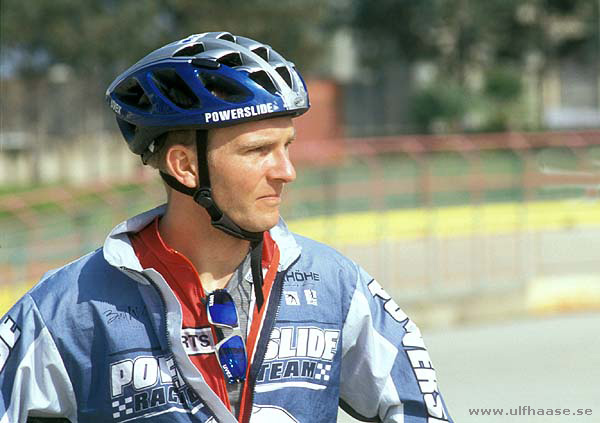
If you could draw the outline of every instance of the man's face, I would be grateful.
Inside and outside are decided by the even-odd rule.
[[[280,117],[210,130],[208,136],[208,160],[213,196],[218,206],[236,223],[245,230],[259,232],[268,230],[277,224],[279,217],[279,209],[284,185],[295,180],[296,176],[295,170],[289,158],[288,146],[296,136],[291,117]]]

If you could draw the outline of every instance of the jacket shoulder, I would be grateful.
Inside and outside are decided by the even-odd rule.
[[[28,293],[41,310],[58,302],[63,303],[83,302],[83,296],[96,290],[102,291],[107,282],[127,277],[104,260],[103,249],[100,248],[59,268],[48,271],[34,287]]]
[[[292,233],[296,241],[301,248],[302,254],[303,256],[307,256],[316,261],[326,261],[331,264],[351,268],[356,268],[357,264],[352,260],[334,248],[326,244],[298,234]]]
[[[341,302],[344,316],[362,273],[359,265],[332,247],[320,242],[297,234],[293,234],[301,250],[300,258],[291,268],[286,277],[286,282],[290,282],[287,278],[307,284],[311,283],[310,275],[314,279],[318,279],[317,283],[332,302]]]

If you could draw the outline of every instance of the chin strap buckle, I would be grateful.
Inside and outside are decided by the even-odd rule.
[[[194,201],[203,207],[206,208],[212,207],[214,204],[212,197],[211,189],[207,187],[202,187],[196,191],[193,195]]]

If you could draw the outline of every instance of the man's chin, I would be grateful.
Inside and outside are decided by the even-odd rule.
[[[248,220],[238,225],[244,229],[251,232],[263,232],[268,231],[278,224],[279,218],[279,212],[264,214],[257,218],[252,220]]]
[[[279,220],[276,220],[272,222],[265,222],[264,224],[258,225],[257,225],[253,231],[254,232],[263,232],[268,231],[277,225],[278,221]]]

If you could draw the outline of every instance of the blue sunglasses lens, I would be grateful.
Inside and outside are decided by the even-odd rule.
[[[241,337],[236,335],[231,337],[223,343],[217,351],[220,363],[227,378],[229,383],[235,383],[239,381],[243,381],[245,378],[247,363],[246,353],[243,341]]]
[[[227,337],[217,345],[216,352],[220,364],[229,384],[244,381],[247,367],[247,359],[245,347],[243,339],[240,335],[238,317],[236,307],[232,297],[226,290],[216,290],[209,294],[207,306],[207,310],[209,317],[209,321],[216,326],[226,326],[234,330],[234,334]]]
[[[209,300],[207,309],[211,320],[214,324],[219,324],[234,327],[238,326],[238,318],[235,304],[231,296],[227,291],[217,290],[212,293]]]

